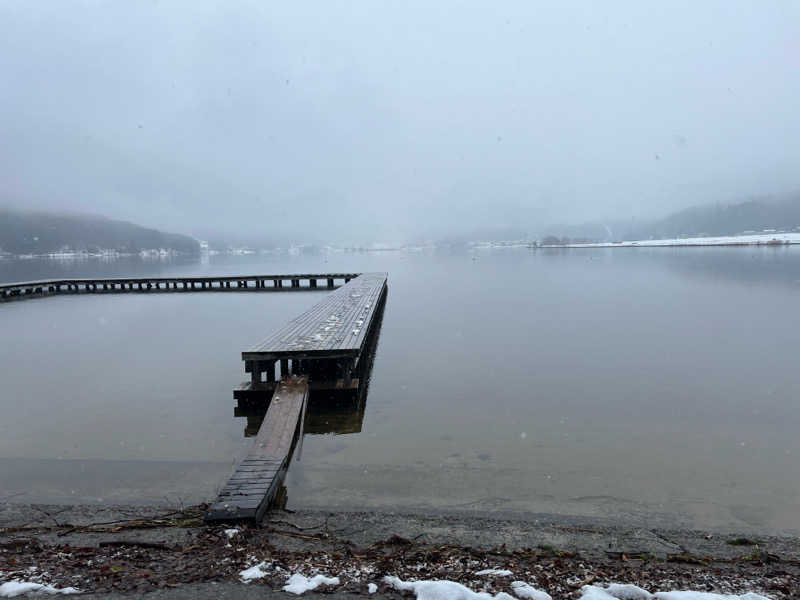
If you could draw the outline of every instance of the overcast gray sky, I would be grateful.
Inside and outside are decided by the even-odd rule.
[[[0,0],[0,204],[97,212],[151,226],[205,236],[214,231],[289,235],[307,239],[402,239],[490,225],[521,225],[533,231],[547,223],[650,216],[688,205],[800,189],[800,3],[767,1],[573,2],[265,2]]]

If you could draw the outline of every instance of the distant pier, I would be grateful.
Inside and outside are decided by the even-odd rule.
[[[318,274],[247,275],[231,276],[118,278],[57,279],[0,284],[0,301],[4,301],[39,298],[60,295],[119,293],[192,292],[208,291],[225,292],[260,291],[292,291],[324,288],[332,289],[345,284],[358,277],[359,273],[327,273]]]

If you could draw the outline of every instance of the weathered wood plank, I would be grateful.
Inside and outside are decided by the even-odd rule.
[[[205,517],[206,521],[224,521],[259,520],[274,499],[283,480],[296,442],[302,432],[303,415],[306,409],[309,390],[307,377],[284,377],[276,388],[261,427],[247,456],[234,472]]]
[[[258,344],[242,353],[243,360],[260,360],[282,358],[307,358],[357,357],[362,349],[377,308],[386,290],[387,273],[366,273],[360,275],[335,291]]]

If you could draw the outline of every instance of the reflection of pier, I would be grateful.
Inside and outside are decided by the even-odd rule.
[[[311,390],[304,421],[303,434],[348,434],[361,432],[365,408],[365,401],[360,401],[356,392],[350,391],[350,397],[320,400],[316,393]],[[244,407],[236,406],[234,413],[236,417],[246,417],[246,424],[244,430],[244,437],[253,437],[257,435],[265,418],[266,414],[264,407]]]
[[[234,414],[247,417],[246,437],[255,435],[255,441],[247,457],[237,469],[206,515],[206,519],[231,521],[261,518],[278,494],[296,443],[303,433],[352,433],[361,431],[368,386],[387,293],[386,273],[368,273],[357,277],[296,318],[258,345],[242,353],[246,371],[252,378],[234,390],[234,398],[239,401]]]

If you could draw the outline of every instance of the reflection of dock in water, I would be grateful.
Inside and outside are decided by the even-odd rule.
[[[308,402],[302,434],[345,434],[360,433],[362,429],[365,407],[365,403],[358,403],[355,397],[350,400],[338,400],[332,405],[326,402],[312,401]],[[265,418],[266,413],[263,408],[259,409],[254,407],[242,409],[238,407],[235,410],[235,417],[246,417],[246,424],[244,430],[244,437],[253,437],[257,435]]]
[[[296,444],[303,434],[356,433],[361,432],[371,372],[387,294],[386,273],[369,273],[353,279],[254,348],[241,353],[251,380],[234,389],[234,397],[238,402],[234,415],[246,418],[245,437],[256,437],[252,448],[206,515],[206,520],[215,521],[259,520],[278,496]]]

